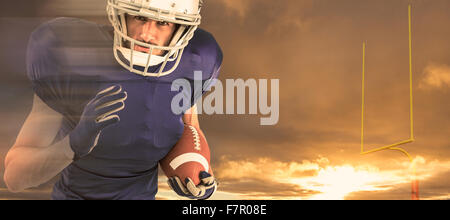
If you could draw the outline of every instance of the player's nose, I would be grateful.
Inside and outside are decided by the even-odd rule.
[[[141,35],[140,37],[144,42],[149,43],[154,41],[155,39],[156,29],[157,31],[156,22],[151,20],[142,25]]]

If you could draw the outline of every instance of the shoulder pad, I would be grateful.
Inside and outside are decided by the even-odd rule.
[[[207,80],[213,78],[217,78],[218,71],[222,63],[223,55],[220,47],[213,36],[208,32],[202,29],[197,29],[193,37],[190,41],[188,45],[184,50],[180,63],[177,68],[174,72],[166,76],[160,78],[160,80],[167,81],[172,81],[179,78],[183,78],[191,80],[194,80],[194,71],[202,71],[202,80]],[[173,65],[171,65],[165,68],[169,68]]]
[[[112,39],[108,39],[108,37],[99,25],[78,19],[72,18],[57,18],[42,24],[31,34],[28,45],[27,52],[27,74],[32,83],[34,92],[48,105],[58,112],[64,115],[75,115],[82,112],[82,107],[91,97],[95,93],[97,85],[91,82],[97,82],[99,77],[90,66],[102,66],[102,62],[109,65],[114,64],[111,49],[111,45]]]

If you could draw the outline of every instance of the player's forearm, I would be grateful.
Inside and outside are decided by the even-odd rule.
[[[4,180],[9,190],[15,192],[21,191],[28,188],[38,186],[46,182],[55,176],[72,162],[73,154],[69,144],[69,135],[62,140],[47,147],[43,147],[35,148],[37,147],[15,146],[8,154],[5,161],[5,167]]]
[[[183,117],[183,121],[185,124],[193,126],[200,129],[200,128],[197,111],[197,107],[195,104],[194,106],[186,111]]]

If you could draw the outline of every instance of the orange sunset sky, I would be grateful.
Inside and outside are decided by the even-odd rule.
[[[260,126],[259,121],[263,115],[199,115],[200,122],[211,148],[213,170],[220,183],[219,190],[211,199],[411,199],[411,164],[407,157],[396,151],[384,151],[364,156],[360,155],[362,43],[367,42],[366,67],[365,148],[370,149],[409,139],[408,4],[412,4],[412,44],[415,142],[401,146],[413,156],[419,182],[421,199],[450,199],[450,43],[450,0],[284,0],[280,1],[258,0],[205,0],[202,27],[213,34],[223,50],[224,58],[220,79],[280,79],[279,110],[279,123],[273,126]],[[29,34],[40,23],[57,16],[79,17],[106,24],[105,0],[18,0],[0,9],[0,32],[4,36],[0,42],[0,121],[0,173],[3,177],[5,155],[14,142],[19,130],[31,108],[33,93],[25,71],[25,50]],[[0,199],[49,199],[54,180],[41,186],[18,193],[10,193],[0,179]],[[157,199],[179,199],[165,183],[166,179],[161,173]]]

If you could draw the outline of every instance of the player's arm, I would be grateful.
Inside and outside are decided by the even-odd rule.
[[[184,115],[183,118],[183,122],[188,125],[191,125],[199,129],[200,129],[200,127],[198,119],[197,109],[197,105],[194,105],[194,106],[187,110]]]
[[[56,175],[72,162],[73,152],[69,145],[69,138],[66,137],[56,143],[52,143],[61,127],[63,120],[63,116],[46,105],[39,97],[35,95],[32,109],[20,131],[15,143],[6,155],[5,162],[5,167],[4,180],[9,190],[13,192],[17,192],[30,187],[34,187],[46,182]]]
[[[46,182],[55,176],[71,163],[75,160],[79,159],[89,154],[96,145],[102,129],[119,121],[121,119],[115,113],[123,109],[125,106],[124,102],[128,95],[122,89],[120,85],[115,85],[101,91],[91,100],[87,103],[76,127],[66,136],[61,140],[54,142],[56,136],[61,128],[63,120],[63,116],[46,105],[39,97],[35,96],[32,110],[21,130],[15,144],[8,153],[5,160],[5,169],[4,180],[9,190],[15,192],[20,191],[27,188],[34,187]]]

